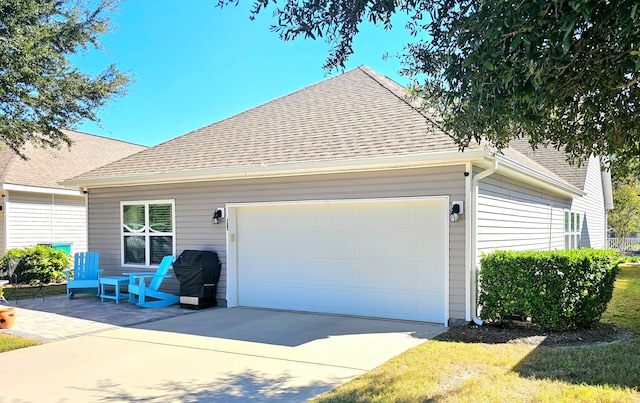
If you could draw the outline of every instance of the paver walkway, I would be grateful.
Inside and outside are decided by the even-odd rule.
[[[70,300],[65,295],[47,296],[44,301],[39,296],[34,299],[10,300],[8,306],[16,308],[16,318],[14,326],[10,329],[0,329],[2,333],[48,342],[85,335],[105,330],[126,326],[131,326],[190,314],[197,311],[187,309],[183,309],[176,305],[160,308],[142,308],[122,300],[119,305],[112,301],[106,301],[102,303],[98,297],[88,294],[82,294]]]

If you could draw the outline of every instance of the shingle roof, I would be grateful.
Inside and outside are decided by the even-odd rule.
[[[0,150],[0,183],[18,185],[62,189],[70,189],[57,183],[63,180],[75,176],[143,150],[147,147],[113,139],[67,130],[62,131],[74,141],[71,148],[64,146],[60,149],[43,149],[26,144],[24,153],[29,160],[24,160],[9,149]]]
[[[405,90],[402,86],[364,66],[352,70],[181,136],[116,162],[101,167],[72,179],[72,183],[136,183],[136,178],[163,177],[180,177],[183,173],[207,175],[227,169],[284,166],[297,164],[334,163],[370,158],[418,156],[438,152],[457,153],[458,147],[450,136],[441,130],[428,115],[417,110],[407,99]],[[504,156],[561,183],[568,183],[561,174],[567,170],[555,170],[556,162],[538,158],[520,147],[503,150]],[[483,146],[473,145],[471,149],[485,150]],[[564,162],[563,156],[558,156],[559,161]]]
[[[362,66],[241,113],[173,139],[137,154],[83,175],[91,178],[126,175],[131,173],[144,174],[192,171],[255,166],[352,159],[357,158],[403,155],[429,151],[458,150],[451,138],[403,100],[404,88],[366,67]]]
[[[534,161],[550,170],[568,183],[580,189],[584,189],[585,182],[587,174],[587,165],[584,164],[579,167],[570,165],[566,160],[566,156],[563,151],[548,147],[539,147],[534,151],[530,146],[527,138],[523,139],[516,139],[510,142],[510,148],[514,149]]]

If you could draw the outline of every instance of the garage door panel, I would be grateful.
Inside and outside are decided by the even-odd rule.
[[[238,234],[237,239],[238,305],[271,308],[445,322],[445,255],[447,206],[443,201],[413,200],[407,201],[393,201],[287,205],[280,206],[274,205],[238,208],[236,212]]]
[[[359,283],[361,275],[360,271],[360,267],[357,262],[344,260],[335,260],[331,262],[332,270],[332,279],[334,284],[346,287],[357,287]]]
[[[327,231],[320,231],[316,232],[308,232],[307,235],[308,244],[307,257],[313,259],[325,259],[333,257],[335,255],[333,249],[334,240],[331,235],[331,232]]]
[[[415,240],[420,247],[416,249],[418,259],[431,259],[436,258],[441,259],[445,245],[444,235],[423,233],[418,233]]]
[[[353,235],[358,238],[360,251],[359,256],[366,259],[386,259],[388,252],[387,233],[382,231],[377,232],[366,232]]]
[[[360,262],[359,267],[360,278],[359,283],[361,287],[368,288],[380,287],[389,283],[389,267],[385,262],[369,261],[367,262]]]
[[[329,256],[336,259],[360,259],[360,243],[358,238],[354,236],[354,234],[350,232],[338,232],[332,234],[333,241]]]

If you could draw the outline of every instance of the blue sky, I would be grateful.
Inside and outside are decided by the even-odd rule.
[[[127,95],[114,100],[99,111],[102,128],[91,122],[81,124],[77,130],[151,146],[225,118],[325,79],[329,75],[322,69],[329,47],[323,40],[315,41],[301,38],[286,43],[268,29],[275,21],[270,10],[263,11],[254,22],[249,20],[250,1],[221,9],[216,7],[217,0],[123,0],[112,18],[115,30],[101,38],[106,52],[91,51],[75,61],[81,69],[93,75],[114,62],[121,70],[128,71],[135,81],[127,88]],[[355,41],[355,52],[346,66],[348,70],[363,64],[405,85],[409,80],[398,75],[400,63],[396,58],[382,59],[383,53],[397,54],[411,39],[399,19],[392,31],[366,24]]]

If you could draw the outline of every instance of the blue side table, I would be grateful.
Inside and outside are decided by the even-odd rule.
[[[100,285],[100,297],[102,302],[104,302],[104,299],[114,299],[117,305],[119,303],[119,299],[128,299],[128,293],[120,293],[120,286],[128,284],[130,277],[114,276],[112,277],[100,277],[99,281]],[[113,285],[115,289],[115,294],[105,294],[105,285]]]

